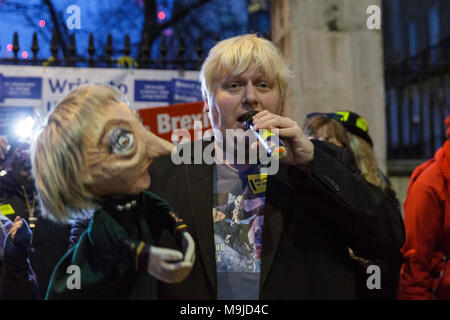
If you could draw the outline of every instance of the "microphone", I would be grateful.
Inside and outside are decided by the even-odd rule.
[[[238,121],[244,123],[246,129],[251,131],[256,137],[267,152],[267,154],[269,157],[281,159],[287,155],[287,150],[285,146],[276,134],[275,134],[269,129],[263,129],[256,131],[253,125],[253,117],[259,112],[254,110],[253,110],[239,117]]]

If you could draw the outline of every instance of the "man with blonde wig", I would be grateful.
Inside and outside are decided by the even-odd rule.
[[[180,215],[193,230],[197,260],[191,273],[183,283],[168,286],[160,283],[158,296],[162,299],[355,299],[355,276],[347,248],[351,246],[356,254],[370,258],[397,256],[404,240],[400,214],[394,212],[379,188],[367,182],[360,174],[349,151],[320,141],[310,141],[294,120],[282,115],[287,85],[290,73],[278,48],[269,41],[251,34],[246,34],[221,41],[212,48],[201,69],[200,76],[205,104],[214,133],[212,141],[195,141],[188,145],[195,155],[196,150],[213,151],[215,160],[213,164],[195,162],[194,156],[180,164],[171,163],[171,158],[166,156],[156,159],[150,168],[153,183],[150,189],[166,198]],[[246,130],[260,136],[259,143],[248,141],[246,150],[261,149],[268,137],[276,131],[288,153],[281,158],[277,172],[270,174],[263,169],[280,158],[272,157],[270,164],[259,161],[252,163],[247,155],[241,159],[236,155],[246,140],[231,133]],[[159,246],[176,246],[170,238],[163,234]]]
[[[149,166],[155,157],[170,152],[172,145],[158,138],[144,127],[137,116],[127,105],[118,91],[110,87],[98,85],[87,85],[74,90],[61,101],[50,115],[47,124],[36,141],[33,152],[33,171],[43,208],[43,213],[57,221],[64,223],[86,215],[88,211],[94,211],[89,227],[81,236],[76,245],[60,260],[53,273],[47,293],[46,299],[151,299],[156,297],[156,279],[170,283],[181,282],[190,272],[195,258],[194,243],[182,219],[177,216],[166,201],[154,194],[144,190],[150,186]],[[158,247],[154,245],[162,231],[170,229],[179,246],[176,250]]]

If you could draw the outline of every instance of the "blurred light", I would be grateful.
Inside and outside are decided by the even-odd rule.
[[[0,172],[0,176],[4,176],[8,173],[4,170],[1,170]]]
[[[142,10],[145,6],[145,4],[143,0],[137,0],[138,5]]]
[[[45,27],[46,23],[45,20],[40,20],[39,23],[40,28],[41,27]]]
[[[158,19],[163,20],[166,18],[166,15],[164,11],[159,11],[158,14]]]
[[[19,138],[24,140],[32,137],[34,133],[33,128],[34,130],[35,120],[30,116],[29,116],[25,119],[21,120],[16,124],[15,129],[15,133]]]
[[[13,45],[12,44],[8,44],[6,48],[7,48],[7,51],[12,51],[13,49]]]
[[[22,58],[27,59],[28,57],[28,52],[24,51],[23,53],[22,51]]]
[[[167,28],[169,29],[166,29],[163,31],[164,35],[169,36],[169,37],[173,35],[173,29],[171,28]]]

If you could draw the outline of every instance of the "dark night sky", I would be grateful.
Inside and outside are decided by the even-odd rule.
[[[81,29],[68,32],[75,33],[77,44],[77,54],[85,54],[87,49],[89,33],[94,33],[95,44],[100,53],[106,41],[107,33],[111,33],[113,37],[114,50],[119,50],[123,48],[123,41],[125,34],[129,34],[133,46],[131,56],[136,56],[144,17],[142,0],[52,0],[56,10],[64,14],[64,21],[70,16],[65,10],[71,5],[79,6],[81,13]],[[207,40],[206,47],[213,45],[212,34],[219,34],[223,38],[250,31],[256,31],[262,34],[270,32],[270,19],[268,10],[258,12],[250,18],[247,13],[247,0],[211,0],[211,2],[196,10],[195,14],[185,19],[177,27],[190,34],[194,38],[203,37]],[[13,58],[13,53],[7,50],[8,44],[12,44],[14,30],[19,33],[19,57],[23,57],[24,52],[28,52],[28,60],[31,56],[32,32],[38,32],[40,50],[38,58],[46,58],[50,56],[49,41],[53,27],[47,7],[42,5],[42,0],[0,0],[0,58]],[[170,18],[174,5],[187,5],[195,0],[157,0],[158,10],[164,11],[166,20]],[[165,33],[172,36],[177,30],[172,28]],[[14,10],[15,4],[21,5],[22,9]],[[41,20],[45,21],[45,26],[40,26]],[[212,40],[208,42],[208,36]]]

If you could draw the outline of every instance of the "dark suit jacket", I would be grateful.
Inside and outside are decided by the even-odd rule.
[[[404,240],[404,227],[400,211],[381,189],[369,183],[360,175],[350,151],[330,144],[314,141],[315,147],[314,159],[305,174],[296,167],[281,164],[278,173],[268,177],[264,215],[260,293],[260,299],[354,299],[356,294],[354,268],[347,248],[351,247],[356,255],[366,258],[398,259]],[[155,160],[150,169],[152,180],[150,190],[166,199],[187,224],[196,243],[196,259],[192,272],[186,280],[179,284],[158,283],[158,294],[160,299],[215,299],[217,290],[212,210],[213,180],[213,166],[204,164],[188,164],[174,165],[168,156]],[[166,232],[158,241],[158,245],[176,248],[174,239]]]

